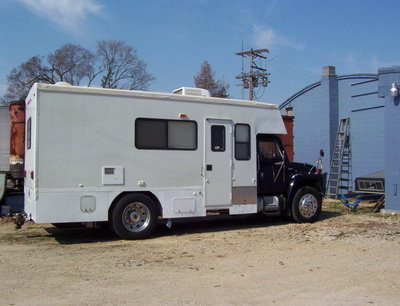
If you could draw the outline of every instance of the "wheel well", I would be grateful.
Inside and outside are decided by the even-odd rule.
[[[120,199],[129,194],[142,194],[147,196],[152,199],[155,204],[157,207],[159,216],[162,216],[162,207],[160,202],[156,196],[152,193],[148,191],[143,191],[145,192],[123,192],[118,195],[112,202],[109,208],[108,213],[108,220],[110,220],[111,214],[116,204]]]

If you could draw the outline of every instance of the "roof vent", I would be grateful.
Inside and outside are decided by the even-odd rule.
[[[185,95],[194,96],[210,97],[210,94],[208,90],[199,88],[182,87],[173,91],[173,94]]]
[[[57,86],[72,86],[70,83],[66,82],[58,82],[54,84]]]

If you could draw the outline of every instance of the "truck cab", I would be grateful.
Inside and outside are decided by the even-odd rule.
[[[264,214],[276,214],[290,216],[298,222],[314,222],[318,217],[321,210],[322,194],[323,190],[322,185],[322,178],[319,167],[315,167],[309,164],[290,162],[285,153],[283,146],[279,137],[275,135],[265,134],[257,134],[257,189],[259,208]]]

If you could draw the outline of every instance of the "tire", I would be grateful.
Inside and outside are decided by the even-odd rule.
[[[147,238],[154,232],[157,226],[158,212],[156,205],[148,196],[141,194],[129,194],[120,199],[116,204],[111,213],[111,226],[114,232],[121,238],[130,240]]]
[[[305,186],[307,187],[301,187],[296,193],[293,199],[292,205],[291,210],[292,208],[292,216],[294,220],[299,223],[310,223],[315,221],[319,216],[321,212],[322,204],[322,197],[319,192],[315,189],[311,187]]]

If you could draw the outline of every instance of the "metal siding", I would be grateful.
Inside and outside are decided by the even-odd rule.
[[[339,80],[339,118],[350,118],[351,132],[352,160],[352,174],[353,180],[357,177],[366,175],[384,169],[384,109],[379,107],[383,105],[383,100],[378,98],[377,94],[363,95],[367,93],[377,92],[377,81],[355,85],[365,79],[347,79]]]
[[[353,180],[357,177],[363,176],[384,169],[384,119],[383,121],[384,111],[383,107],[382,108],[374,109],[365,111],[352,113],[351,122],[351,135],[352,149],[353,171]]]
[[[324,156],[325,166],[330,157],[329,148],[329,126],[326,122],[329,122],[329,106],[327,103],[323,103],[321,98],[322,92],[322,87],[319,86],[295,99],[291,104],[293,108],[295,118],[294,127],[294,147],[295,151],[294,160],[298,162],[303,162],[314,163],[321,148],[326,152],[326,158]]]
[[[10,119],[9,108],[7,107],[0,107],[0,171],[9,171],[10,164],[9,159],[10,161]]]
[[[377,92],[377,82],[371,82],[358,85],[351,85],[363,80],[359,79],[347,79],[343,80],[339,80],[339,118],[351,117],[354,111],[377,107],[384,104],[382,100],[378,98],[377,93],[369,95],[362,95],[368,93]]]
[[[328,112],[329,122],[329,156],[331,155],[334,149],[339,119],[339,112],[338,91],[338,87],[337,76],[335,75],[333,76],[323,76],[321,81],[322,93],[322,99],[323,103],[327,103],[329,108],[329,114]]]
[[[391,84],[394,83],[400,84],[400,66],[395,66],[397,67],[383,68],[379,69],[379,96],[385,98],[382,103],[385,103],[384,119],[385,127],[385,208],[391,210],[400,210],[400,166],[399,162],[400,158],[400,152],[399,148],[400,138],[399,128],[400,124],[400,96],[394,97],[390,96],[390,92]]]
[[[25,146],[25,101],[13,101],[10,105],[10,121],[11,126],[10,135],[10,168],[11,176],[16,179],[22,179],[23,177],[24,164]]]
[[[335,90],[334,86],[328,82],[321,81],[321,86],[317,86],[294,98],[289,105],[293,107],[295,117],[294,128],[294,147],[295,151],[294,160],[298,162],[314,163],[320,148],[325,150],[324,165],[324,170],[329,171],[330,163],[330,137],[335,140],[337,131],[331,118],[342,118],[349,117],[351,121],[353,164],[353,180],[358,176],[362,176],[383,169],[385,160],[384,155],[384,115],[383,100],[378,98],[378,94],[362,95],[366,93],[378,92],[378,82],[370,82],[351,86],[353,84],[369,80],[361,76],[342,79],[339,75],[337,84],[338,102],[338,108],[329,105],[329,100],[334,101]],[[329,94],[334,96],[329,98]],[[352,96],[363,95],[356,97]]]

